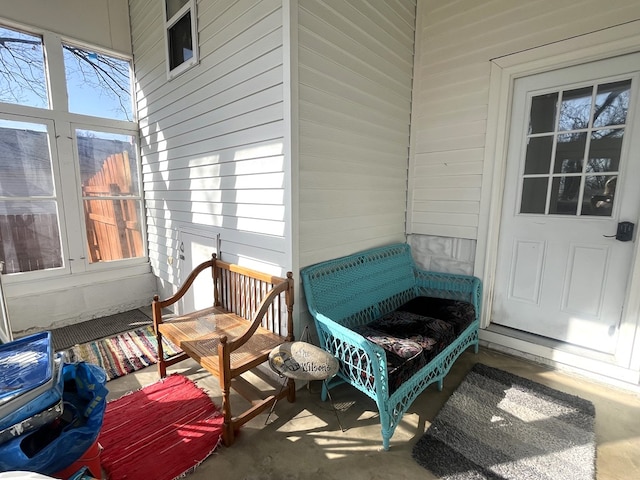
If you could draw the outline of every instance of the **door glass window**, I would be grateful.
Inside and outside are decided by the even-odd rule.
[[[520,213],[581,216],[610,216],[613,208],[628,109],[630,101],[631,79],[553,92],[535,96],[531,100],[520,204]]]
[[[63,267],[61,241],[59,230],[58,208],[54,185],[48,133],[46,125],[16,121],[0,120],[0,260],[5,262],[4,272],[9,274]]]

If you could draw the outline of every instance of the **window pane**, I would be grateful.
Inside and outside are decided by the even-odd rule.
[[[581,133],[565,134],[558,135],[558,139],[556,149],[554,169],[554,173],[581,173],[585,154],[586,141],[587,137],[586,133],[582,132]]]
[[[631,80],[624,81],[601,85],[598,88],[594,113],[594,127],[599,127],[625,124],[629,105]]]
[[[83,190],[83,197],[106,196],[139,196],[139,184],[135,138],[131,136],[78,129],[76,135],[80,167],[80,172]]]
[[[188,12],[175,24],[168,30],[169,44],[169,52],[170,70],[174,69],[186,61],[193,57],[193,48],[191,30],[191,13]]]
[[[533,134],[538,133],[553,132],[555,129],[556,109],[558,97],[558,93],[554,91],[554,93],[532,97],[530,117],[529,133]]]
[[[52,200],[40,201],[24,201],[0,200],[0,260],[5,262],[4,271],[9,274],[63,267],[63,263],[56,202]]]
[[[0,26],[0,36],[4,40],[0,44],[0,101],[10,103],[40,108],[49,108],[47,85],[45,74],[43,46],[41,37],[23,33]]]
[[[52,170],[47,129],[46,125],[14,121],[0,120],[0,197],[23,197],[40,196],[53,197],[54,191]]]
[[[528,140],[525,162],[525,174],[548,174],[551,161],[551,157],[553,144],[553,136],[545,136],[543,137],[535,137]]]
[[[583,201],[582,215],[611,216],[614,201],[617,178],[617,176],[594,175],[585,177],[585,183]]]
[[[87,234],[90,263],[110,261],[132,258],[142,257],[144,252],[140,227],[139,216],[141,201],[137,200],[118,199],[104,200],[84,199],[84,206],[87,224]]]
[[[120,59],[67,44],[63,44],[64,60],[70,113],[82,114],[125,121],[134,121],[131,86],[130,65],[128,61]]]
[[[188,0],[166,0],[166,4],[167,20],[169,20],[185,5],[190,1]]]
[[[520,213],[529,213],[544,214],[545,210],[548,179],[546,178],[525,178],[524,180]]]
[[[141,204],[136,155],[137,150],[133,137],[122,135],[76,129],[76,138],[79,157],[83,199],[90,263],[110,261],[144,256],[141,226]]]
[[[587,87],[563,92],[560,113],[559,126],[558,130],[563,131],[587,128],[589,123],[592,99],[593,87]]]
[[[553,178],[551,195],[549,209],[549,214],[577,215],[578,196],[581,180],[581,176],[562,176]]]
[[[593,130],[589,152],[589,158],[587,166],[587,172],[605,172],[618,171],[622,147],[622,142],[624,135],[624,129]]]

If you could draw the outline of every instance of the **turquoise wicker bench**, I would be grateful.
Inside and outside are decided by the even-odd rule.
[[[467,347],[473,345],[477,354],[481,287],[479,279],[472,276],[431,272],[419,269],[414,262],[408,244],[394,244],[357,253],[304,268],[301,274],[307,304],[315,323],[321,347],[339,359],[340,367],[337,376],[323,387],[322,398],[326,399],[328,389],[346,381],[373,399],[379,410],[384,450],[388,450],[390,439],[404,414],[418,395],[435,381],[442,390],[443,380],[453,363]]]

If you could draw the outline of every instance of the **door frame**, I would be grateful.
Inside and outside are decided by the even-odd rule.
[[[635,338],[632,346],[616,352],[615,358],[605,355],[585,359],[580,352],[570,348],[560,348],[554,344],[534,343],[525,337],[518,338],[496,331],[489,330],[493,301],[506,167],[509,130],[514,83],[517,78],[640,51],[640,20],[630,23],[491,60],[486,143],[485,148],[477,250],[474,268],[475,274],[484,280],[481,340],[509,350],[513,350],[532,355],[553,365],[562,364],[595,374],[636,384],[640,383],[640,335],[636,335],[640,313],[640,237],[636,238],[631,276],[625,298],[621,335],[629,335]]]

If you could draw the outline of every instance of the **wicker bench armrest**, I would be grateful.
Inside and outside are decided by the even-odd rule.
[[[321,347],[337,358],[340,366],[338,376],[374,399],[378,396],[388,397],[387,361],[385,352],[380,346],[368,340],[354,331],[343,326],[321,314],[316,314],[315,318]]]

